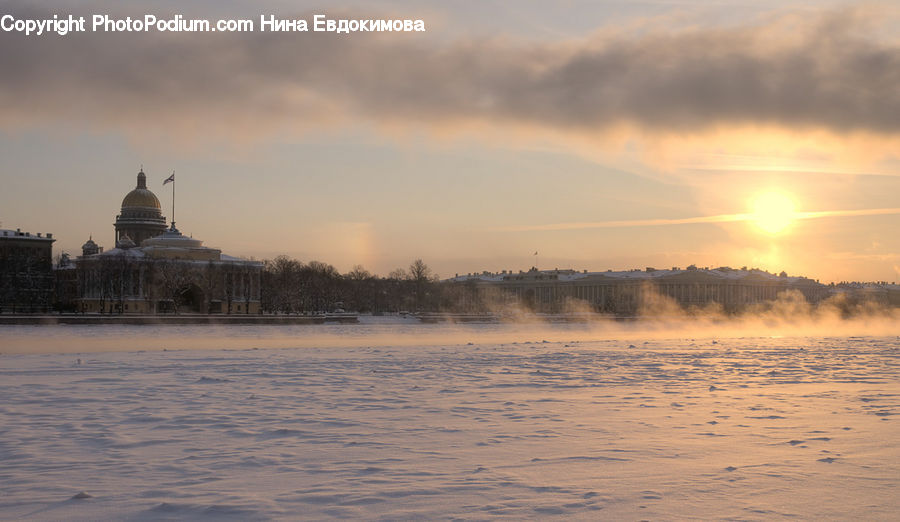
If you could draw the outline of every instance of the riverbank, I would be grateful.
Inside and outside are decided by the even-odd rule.
[[[217,315],[186,314],[172,315],[138,315],[78,314],[14,315],[0,315],[0,325],[53,325],[60,324],[83,325],[237,325],[245,324],[264,325],[294,325],[336,323],[358,323],[358,314],[339,313],[333,314],[299,315],[243,315],[239,314]]]

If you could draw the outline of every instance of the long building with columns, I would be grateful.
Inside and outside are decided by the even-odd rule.
[[[734,269],[726,267],[711,269],[691,266],[685,269],[676,268],[661,270],[650,268],[643,270],[595,272],[568,270],[532,270],[525,272],[510,272],[471,274],[451,278],[448,282],[457,287],[460,308],[475,310],[513,305],[537,312],[556,313],[576,310],[625,315],[634,314],[643,309],[663,306],[667,303],[675,303],[684,307],[704,307],[715,304],[730,313],[748,306],[777,299],[780,294],[790,290],[798,291],[808,302],[818,302],[831,294],[828,287],[805,277],[790,277],[783,273],[778,275],[755,269]]]
[[[260,312],[260,294],[262,263],[225,255],[218,249],[205,246],[201,240],[183,235],[172,222],[167,229],[157,196],[147,188],[146,176],[142,168],[137,177],[137,187],[126,195],[115,223],[116,247],[105,251],[91,238],[82,246],[82,254],[76,261],[77,283],[77,310],[90,313],[123,313],[132,314],[189,313],[256,314]]]

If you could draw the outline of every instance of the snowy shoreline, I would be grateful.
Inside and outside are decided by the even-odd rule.
[[[241,325],[250,324],[273,325],[298,325],[336,323],[357,323],[359,317],[355,314],[338,313],[334,314],[278,315],[235,314],[221,315],[199,314],[161,315],[118,314],[88,314],[0,315],[0,325],[26,325],[41,326],[64,325],[144,325],[157,326],[180,325]]]

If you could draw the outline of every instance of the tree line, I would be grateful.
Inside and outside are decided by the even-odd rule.
[[[284,313],[329,312],[343,310],[364,313],[384,313],[434,311],[442,309],[444,297],[438,276],[420,259],[414,260],[407,269],[399,268],[390,272],[387,277],[380,277],[370,272],[360,265],[354,266],[349,272],[342,274],[332,265],[317,261],[305,263],[287,256],[279,256],[274,259],[264,261],[261,288],[262,310],[266,313]]]

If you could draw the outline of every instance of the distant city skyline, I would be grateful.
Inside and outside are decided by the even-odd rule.
[[[198,16],[211,19],[259,15],[409,18],[425,20],[427,32],[343,35],[304,33],[181,34],[140,33],[27,36],[0,31],[0,228],[53,233],[55,254],[77,255],[88,237],[112,249],[115,218],[141,167],[170,220],[170,191],[162,182],[175,170],[178,174],[178,229],[228,253],[262,260],[282,255],[329,263],[345,273],[358,264],[382,276],[421,257],[441,278],[471,272],[530,269],[539,251],[539,268],[608,269],[747,266],[822,280],[900,281],[900,52],[900,8],[887,2],[754,2],[576,2],[487,2],[477,5],[403,1],[330,3],[270,1],[241,6],[205,1],[183,6],[174,2],[7,2],[0,13],[35,18],[94,12]]]

